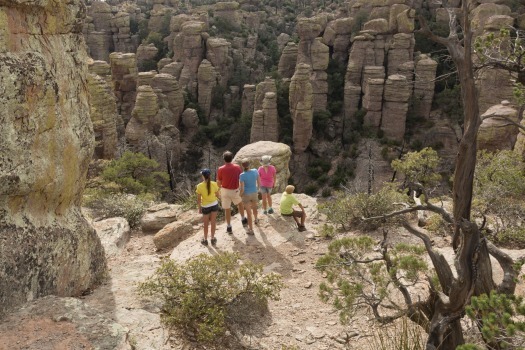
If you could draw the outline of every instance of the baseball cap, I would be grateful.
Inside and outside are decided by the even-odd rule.
[[[210,169],[204,168],[206,169],[202,169],[201,172],[201,174],[204,176],[209,176],[211,173]]]

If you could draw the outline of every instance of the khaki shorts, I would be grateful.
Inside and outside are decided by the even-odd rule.
[[[247,204],[249,203],[253,203],[257,204],[258,202],[258,193],[256,192],[257,193],[245,194],[242,197],[242,199],[243,203]]]
[[[221,204],[224,210],[225,209],[229,209],[232,207],[231,206],[232,201],[234,205],[237,205],[242,202],[242,199],[239,193],[239,189],[234,189],[236,190],[221,188],[220,192],[221,194]]]

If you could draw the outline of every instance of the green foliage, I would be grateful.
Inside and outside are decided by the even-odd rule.
[[[389,213],[395,210],[394,203],[399,202],[407,197],[394,190],[393,184],[386,184],[375,194],[369,195],[365,193],[350,194],[343,192],[338,192],[334,194],[334,199],[318,205],[319,211],[327,216],[327,221],[335,225],[344,229],[353,228],[359,228],[365,230],[372,230],[381,225],[395,224],[397,219],[394,218],[386,220],[363,220],[363,218],[367,218],[379,216]]]
[[[522,349],[525,345],[525,322],[523,318],[525,315],[525,303],[522,296],[499,294],[493,291],[488,295],[484,294],[477,297],[472,297],[470,306],[466,307],[466,314],[480,326],[482,335],[486,342],[497,344],[502,349]]]
[[[278,300],[280,291],[282,287],[281,276],[274,274],[263,275],[263,266],[247,261],[240,263],[238,253],[221,253],[214,255],[201,254],[184,263],[178,263],[170,259],[165,260],[155,273],[139,286],[140,295],[160,297],[163,304],[161,319],[164,324],[172,326],[191,334],[195,334],[198,341],[207,344],[220,344],[233,322],[242,323],[242,315],[236,314],[236,309],[242,306],[254,307],[261,304],[266,305],[268,299]]]
[[[478,152],[477,162],[474,177],[474,191],[473,210],[476,215],[488,217],[490,226],[495,232],[493,240],[503,243],[525,245],[525,238],[521,235],[525,228],[521,220],[525,215],[525,181],[525,165],[518,154],[509,150],[493,153],[482,151]]]
[[[318,179],[329,171],[331,167],[331,164],[329,160],[321,158],[317,158],[315,159],[314,159],[309,163],[307,172],[312,179]]]
[[[327,71],[328,95],[328,102],[329,100],[328,111],[333,115],[338,115],[342,110],[344,95],[344,82],[346,71],[345,65],[333,59],[330,59]]]
[[[158,50],[157,54],[154,60],[156,62],[165,57],[167,56],[168,50],[167,41],[166,43],[163,39],[163,35],[160,33],[154,32],[150,32],[145,40],[146,44],[154,44],[154,45]]]
[[[326,223],[322,225],[319,231],[320,235],[324,238],[329,239],[334,238],[337,233],[337,232],[336,228],[332,225],[326,224]]]
[[[426,229],[431,232],[437,234],[444,236],[449,232],[449,228],[448,225],[441,215],[437,214],[431,214],[427,220],[427,224],[425,226]]]
[[[321,110],[323,111],[314,111],[313,116],[313,126],[314,130],[315,130],[321,134],[323,134],[326,132],[331,116],[332,116],[330,112],[325,110]]]
[[[327,281],[321,284],[319,295],[324,302],[330,302],[339,312],[341,323],[347,323],[354,315],[357,304],[381,306],[388,309],[395,309],[400,308],[393,301],[392,295],[394,291],[393,286],[412,286],[422,282],[419,277],[428,272],[428,267],[425,259],[426,251],[423,247],[405,244],[399,244],[385,252],[376,250],[377,242],[369,236],[360,236],[356,237],[346,237],[333,241],[328,248],[328,252],[317,261],[316,268],[326,274]],[[390,259],[388,265],[386,262],[386,258]]]
[[[411,183],[420,183],[425,187],[429,187],[437,184],[440,180],[441,176],[437,171],[438,166],[440,161],[436,151],[428,147],[416,152],[408,152],[400,159],[393,160],[391,164],[394,170],[405,175],[405,180]]]
[[[433,101],[433,108],[439,108],[448,116],[451,121],[456,122],[460,125],[464,124],[463,123],[463,106],[461,96],[461,89],[459,85],[455,85],[454,87],[450,88],[446,88],[442,91],[437,93]]]
[[[279,80],[276,85],[277,85],[277,108],[279,119],[280,132],[279,139],[282,142],[286,144],[292,144],[293,126],[293,122],[290,114],[289,101],[289,84],[283,82]]]
[[[316,194],[319,189],[318,185],[314,183],[309,183],[304,189],[304,193],[310,196],[312,196]]]
[[[145,40],[148,37],[149,33],[148,23],[148,19],[142,19],[138,24],[138,33],[139,41],[141,42]]]
[[[323,194],[321,194],[323,198],[330,197],[332,194],[332,190],[330,188],[326,187],[327,188],[323,188],[322,193]]]
[[[139,31],[139,22],[134,18],[130,18],[130,34],[133,35],[138,33]]]
[[[230,150],[235,153],[239,150],[244,146],[250,143],[250,137],[252,122],[252,117],[251,113],[246,115],[242,115],[239,120],[235,122],[235,123],[231,128],[231,133],[229,147]]]
[[[364,9],[360,9],[355,15],[354,18],[354,22],[351,30],[352,36],[355,36],[361,29],[364,24],[368,21],[370,12]]]
[[[134,153],[126,151],[121,158],[111,161],[105,168],[102,173],[103,179],[118,184],[123,192],[135,194],[148,193],[157,194],[161,194],[168,190],[169,175],[164,172],[157,171],[159,164],[154,160],[148,158],[141,153]]]
[[[235,119],[228,117],[221,117],[209,123],[208,125],[202,126],[200,128],[205,134],[207,139],[211,141],[214,146],[219,148],[227,145],[230,139],[232,131],[232,127],[235,123]]]
[[[128,222],[131,228],[136,228],[140,226],[140,220],[146,208],[152,204],[154,198],[150,195],[141,195],[137,196],[128,194],[114,193],[111,192],[106,189],[86,189],[83,197],[83,201],[82,205],[92,210],[94,215],[99,219],[103,219],[115,217],[124,217]]]

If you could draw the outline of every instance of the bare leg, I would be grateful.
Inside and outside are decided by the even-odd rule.
[[[248,222],[248,224],[249,230],[253,231],[253,220],[252,216],[251,203],[247,203],[246,206],[246,211]]]
[[[216,212],[211,212],[210,216],[211,228],[211,238],[213,239],[215,236],[216,226],[216,222],[217,212],[215,211]]]
[[[242,201],[237,205],[238,209],[239,213],[240,213],[241,217],[244,216],[244,206]]]
[[[251,205],[252,207],[253,217],[254,223],[258,218],[258,203],[256,202],[252,202]]]
[[[270,195],[267,193],[263,193],[262,196],[262,204],[263,210],[267,210],[267,197]]]
[[[306,215],[303,211],[301,218],[301,226],[304,226],[306,217]]]
[[[272,204],[271,193],[268,193],[266,194],[267,196],[268,207],[271,208],[272,206]]]
[[[208,214],[204,215],[203,214],[204,230],[204,239],[206,239],[207,241],[208,235],[208,228],[210,219],[210,215]]]
[[[229,209],[224,209],[225,213],[225,217],[227,225],[230,226],[231,226],[231,208],[227,208]]]

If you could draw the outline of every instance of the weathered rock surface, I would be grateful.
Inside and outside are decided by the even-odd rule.
[[[117,217],[93,222],[93,226],[95,229],[104,249],[106,257],[109,257],[117,255],[129,240],[131,231],[130,226],[126,219],[121,217]]]
[[[2,341],[0,345],[2,349],[107,349],[126,350],[131,348],[126,340],[128,331],[121,325],[115,322],[81,300],[74,298],[62,298],[54,296],[47,296],[27,304],[22,308],[11,314],[0,325],[0,337]],[[30,334],[30,337],[21,337],[20,334]]]
[[[136,55],[132,53],[122,53],[114,52],[109,56],[114,86],[114,92],[117,99],[117,110],[123,119],[125,124],[127,124],[131,118],[131,113],[134,107],[136,94],[138,72],[136,60]]]
[[[394,35],[388,51],[388,59],[387,74],[390,75],[397,74],[401,74],[400,69],[401,65],[404,63],[412,60],[415,42],[414,35],[412,34],[400,33]]]
[[[88,74],[88,86],[90,97],[90,115],[93,125],[95,141],[94,159],[112,159],[116,156],[118,139],[117,130],[117,124],[118,116],[115,96],[107,81],[97,75]]]
[[[271,164],[274,165],[277,171],[276,178],[276,183],[274,187],[274,192],[283,192],[288,182],[290,175],[289,165],[292,153],[290,147],[286,144],[268,141],[259,141],[245,146],[238,151],[235,156],[234,162],[239,163],[241,159],[247,158],[250,159],[250,163],[251,167],[257,168],[261,165],[260,160],[263,155],[271,155]]]
[[[284,49],[280,57],[278,67],[278,71],[280,75],[284,78],[291,78],[295,71],[295,67],[297,62],[298,48],[296,42],[289,42]]]
[[[271,77],[266,77],[264,81],[260,82],[256,87],[254,105],[254,111],[261,110],[263,109],[263,101],[267,92],[272,92],[276,93],[277,92],[277,88],[275,82],[275,80],[270,78]]]
[[[250,139],[251,143],[258,141],[269,141],[278,142],[278,126],[277,97],[275,92],[267,92],[264,97],[262,110],[255,111],[252,118],[252,123]]]
[[[212,97],[214,88],[218,85],[217,80],[217,73],[214,67],[208,60],[204,59],[201,63],[198,70],[198,102],[206,118],[209,118],[211,110]]]
[[[155,75],[152,80],[151,83],[152,88],[158,90],[161,94],[165,96],[166,102],[172,114],[169,119],[163,121],[164,125],[171,125],[178,127],[180,120],[180,118],[184,108],[184,97],[179,85],[175,77],[169,74],[161,73]],[[159,93],[156,94],[159,96]]]
[[[173,47],[174,57],[173,55],[173,60],[182,62],[183,66],[180,75],[179,82],[182,89],[187,88],[192,95],[197,96],[197,76],[198,70],[205,53],[205,40],[204,42],[205,31],[207,27],[206,22],[191,20],[181,24],[181,30],[174,36]]]
[[[182,137],[184,141],[188,141],[192,140],[193,136],[198,132],[199,124],[199,119],[196,109],[186,108],[182,114],[181,121],[184,131]]]
[[[364,94],[362,103],[367,112],[364,118],[364,125],[366,125],[377,129],[381,123],[381,118],[383,97],[384,77],[385,74],[383,66],[367,66],[364,68],[363,79],[363,90]]]
[[[82,215],[79,207],[88,166],[94,148],[92,126],[89,115],[86,48],[81,33],[84,14],[82,2],[74,0],[67,2],[42,1],[35,3],[3,2],[0,8],[0,85],[3,89],[0,98],[0,221],[0,314],[29,300],[51,294],[67,296],[80,294],[102,278],[105,271],[105,258],[101,244],[93,229]]]
[[[155,46],[155,45],[151,43],[152,44],[142,44],[137,48],[136,57],[137,62],[137,66],[142,68],[146,67],[149,62],[153,61],[153,60],[156,56],[158,52],[158,50]],[[146,69],[140,69],[144,71]]]
[[[141,227],[144,233],[154,233],[158,231],[167,225],[177,220],[183,211],[182,207],[181,205],[177,205],[165,203],[161,203],[148,208],[141,219]]]
[[[478,149],[484,149],[490,151],[497,151],[507,149],[513,149],[518,135],[518,127],[513,124],[518,122],[517,110],[510,105],[508,101],[503,101],[501,104],[490,107],[481,117],[482,121],[478,131],[477,145]]]
[[[406,116],[408,109],[408,101],[411,95],[410,85],[405,76],[403,75],[390,75],[385,83],[384,90],[384,99],[381,123],[381,129],[384,133],[384,136],[392,140],[402,141],[405,131]]]
[[[208,38],[206,41],[206,58],[212,65],[216,70],[218,74],[218,84],[224,88],[227,86],[228,81],[231,77],[233,73],[233,60],[231,56],[231,43],[225,39],[219,38]]]
[[[422,54],[417,61],[415,68],[414,98],[418,102],[414,104],[414,109],[418,116],[422,116],[428,119],[431,111],[433,96],[434,98],[435,82],[436,72],[438,63],[426,55]]]
[[[243,86],[243,91],[241,103],[241,115],[248,115],[253,113],[254,111],[255,95],[256,85],[247,84]]]
[[[219,18],[224,21],[228,23],[237,29],[240,28],[241,23],[238,8],[239,10],[239,3],[235,1],[230,1],[228,2],[217,2],[214,7],[214,13],[215,17]]]
[[[313,92],[312,85],[310,82],[310,77],[311,67],[306,64],[298,64],[296,71],[291,80],[289,91],[289,99],[290,111],[293,123],[293,142],[294,152],[300,153],[305,151],[309,143],[312,136],[313,126]]]
[[[176,221],[168,224],[155,234],[153,241],[157,250],[160,250],[175,247],[179,243],[187,238],[193,234],[193,226],[189,223],[180,221]]]

